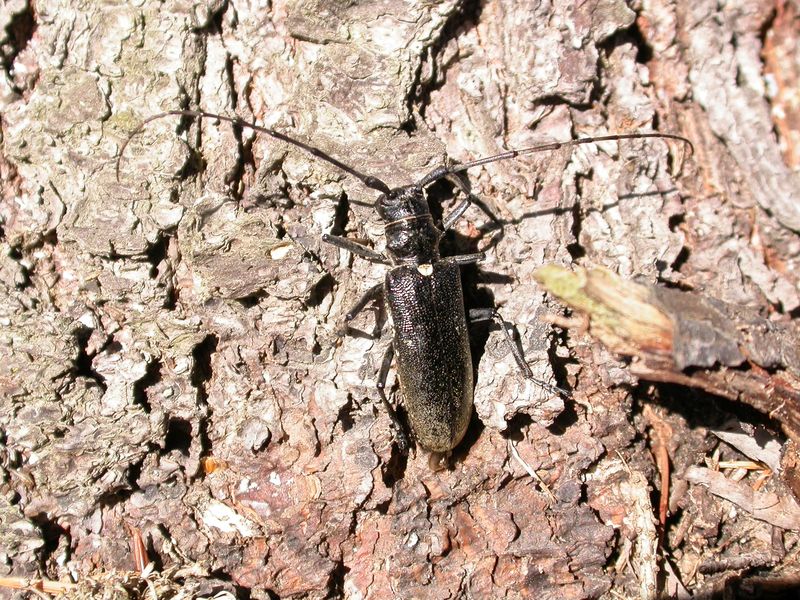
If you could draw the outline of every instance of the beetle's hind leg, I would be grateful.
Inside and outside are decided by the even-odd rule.
[[[390,418],[398,446],[401,452],[406,453],[409,447],[409,441],[404,429],[397,416],[396,412],[388,400],[385,390],[389,372],[394,355],[393,344],[390,343],[384,355],[378,376],[376,387],[382,402]]]
[[[492,320],[499,325],[509,348],[519,368],[525,377],[550,392],[566,398],[571,398],[570,392],[559,387],[550,384],[534,377],[532,372],[525,360],[521,349],[514,338],[512,326],[505,321],[497,310],[493,308],[480,308],[478,309],[470,309],[469,316],[471,322],[480,322]]]
[[[376,386],[382,403],[390,419],[396,441],[401,452],[406,453],[410,445],[408,438],[396,412],[389,401],[386,394],[386,384],[394,355],[393,346],[390,342],[384,355],[378,375]],[[370,304],[382,298],[383,294],[383,283],[372,286],[367,290],[348,312],[345,317],[345,326]]]

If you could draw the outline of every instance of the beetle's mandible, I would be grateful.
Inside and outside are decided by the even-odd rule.
[[[369,289],[344,318],[348,322],[373,301],[383,298],[393,325],[393,339],[383,359],[378,377],[378,392],[395,425],[399,444],[404,449],[407,443],[394,411],[386,396],[385,386],[392,360],[396,359],[400,390],[414,437],[421,446],[435,452],[451,451],[463,438],[471,417],[473,402],[473,371],[459,266],[481,261],[483,253],[441,257],[438,250],[441,238],[476,200],[459,174],[471,168],[524,155],[583,144],[630,139],[657,138],[678,140],[693,148],[689,140],[681,136],[657,132],[609,135],[550,143],[514,150],[452,166],[439,167],[411,185],[392,188],[378,178],[364,174],[315,147],[279,132],[238,118],[191,110],[173,110],[149,117],[130,135],[121,148],[117,162],[117,177],[121,158],[128,143],[149,122],[172,115],[221,120],[265,134],[301,149],[358,179],[366,186],[381,193],[373,205],[385,224],[386,256],[349,239],[326,234],[321,237],[324,241],[371,261],[389,265],[384,282]],[[465,196],[453,211],[442,219],[441,228],[435,223],[424,194],[425,186],[442,179],[449,179]],[[469,311],[472,321],[493,319],[499,323],[524,376],[560,394],[565,391],[536,380],[513,341],[505,323],[494,308]]]

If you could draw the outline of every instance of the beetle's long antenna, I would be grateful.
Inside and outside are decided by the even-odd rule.
[[[506,152],[464,163],[454,165],[446,169],[446,173],[458,173],[477,166],[481,166],[489,163],[513,158],[524,155],[570,147],[584,144],[631,139],[654,138],[671,139],[681,141],[688,145],[692,154],[694,150],[691,141],[684,137],[672,134],[652,132],[654,133],[647,133],[618,134],[576,139],[562,142],[555,142],[519,149],[510,150]]]
[[[119,168],[126,147],[134,137],[142,132],[147,124],[159,119],[174,115],[198,118],[210,118],[223,121],[258,132],[266,134],[276,139],[293,145],[353,176],[362,182],[365,186],[383,193],[389,193],[390,189],[388,185],[378,178],[366,175],[332,157],[318,148],[302,142],[282,133],[266,127],[260,126],[237,117],[230,117],[204,111],[186,110],[170,110],[146,118],[138,128],[132,132],[121,146],[115,169],[117,180],[119,180]]]

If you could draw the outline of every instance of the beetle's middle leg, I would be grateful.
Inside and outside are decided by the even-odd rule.
[[[499,325],[504,335],[507,344],[519,368],[525,377],[552,393],[568,398],[572,397],[568,391],[533,377],[533,373],[525,360],[520,348],[515,341],[512,331],[512,327],[505,321],[497,310],[493,308],[480,308],[478,309],[470,309],[469,316],[471,322],[479,322],[492,320]]]
[[[351,308],[346,314],[344,318],[345,326],[351,321],[370,304],[382,298],[383,294],[383,282],[370,287],[355,304]]]

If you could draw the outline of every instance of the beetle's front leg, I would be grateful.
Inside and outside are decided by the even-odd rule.
[[[386,257],[368,247],[343,237],[327,234],[323,234],[321,238],[323,242],[328,243],[339,248],[344,249],[352,253],[368,260],[371,262],[388,265],[390,264]]]
[[[460,266],[468,265],[477,263],[481,261],[485,258],[485,252],[480,252],[478,253],[468,254],[462,255],[450,256],[444,259]]]
[[[480,197],[472,193],[468,184],[457,174],[446,176],[446,179],[452,183],[464,194],[465,198],[446,216],[442,219],[442,229],[447,232],[466,211],[470,205],[476,205],[493,223],[499,223],[498,219]]]
[[[452,226],[466,211],[471,204],[476,205],[489,219],[495,223],[499,221],[485,203],[476,195],[472,193],[469,184],[463,177],[461,173],[453,173],[449,167],[442,166],[435,169],[418,181],[416,185],[422,187],[441,179],[447,179],[464,194],[465,198],[446,216],[442,219],[442,229],[445,231],[449,230]]]

